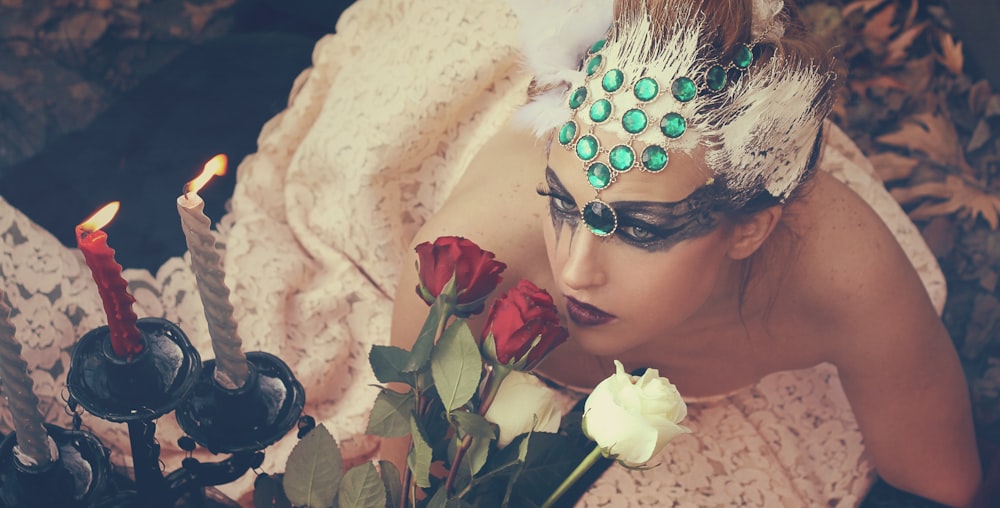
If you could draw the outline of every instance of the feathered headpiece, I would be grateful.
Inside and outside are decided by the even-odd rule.
[[[666,0],[659,12],[672,14],[669,21],[648,11],[644,1],[614,20],[614,0],[509,0],[521,20],[526,65],[533,74],[532,99],[517,115],[541,137],[557,129],[557,142],[577,154],[598,197],[581,211],[591,231],[602,236],[613,234],[617,221],[611,206],[599,200],[599,192],[612,184],[622,174],[632,170],[658,172],[669,169],[669,154],[703,149],[708,182],[731,210],[764,191],[783,201],[805,177],[820,126],[830,107],[830,94],[823,92],[835,77],[813,64],[778,51],[768,59],[755,62],[758,47],[778,41],[784,32],[781,0],[754,0],[751,40],[735,48],[724,48],[731,57],[723,60],[720,50],[711,47],[715,32],[689,0]]]

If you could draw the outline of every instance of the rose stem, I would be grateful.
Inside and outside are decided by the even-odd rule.
[[[600,446],[595,446],[591,451],[549,497],[542,506],[541,508],[551,508],[554,504],[585,472],[591,468],[602,455]]]

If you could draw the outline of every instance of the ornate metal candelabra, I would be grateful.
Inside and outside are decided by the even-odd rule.
[[[130,360],[119,359],[111,350],[109,329],[105,325],[88,332],[77,344],[67,378],[67,385],[72,398],[91,414],[108,421],[128,424],[136,490],[129,496],[116,495],[115,499],[85,505],[171,507],[183,496],[203,498],[205,487],[232,482],[263,461],[263,449],[285,435],[300,417],[305,401],[304,390],[285,363],[273,355],[259,352],[247,354],[252,375],[239,390],[226,390],[214,381],[214,360],[202,363],[199,354],[179,327],[163,319],[145,318],[136,321],[144,341],[143,351]],[[231,453],[227,459],[213,463],[205,463],[190,457],[184,460],[180,469],[164,475],[159,462],[160,449],[155,439],[155,419],[176,409],[181,427],[196,441],[213,453]]]
[[[46,426],[46,430],[58,449],[59,459],[39,468],[27,466],[20,463],[15,456],[16,433],[11,433],[0,444],[0,505],[9,508],[48,508],[53,507],[72,508],[93,506],[110,493],[109,487],[110,465],[106,448],[92,435],[82,431],[73,431],[54,426]]]

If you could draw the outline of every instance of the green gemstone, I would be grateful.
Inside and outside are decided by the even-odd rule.
[[[709,89],[713,91],[720,91],[726,86],[727,80],[727,72],[720,66],[711,66],[706,72],[706,84]]]
[[[599,236],[608,236],[614,233],[617,226],[617,220],[615,212],[610,206],[603,202],[598,200],[594,200],[586,204],[582,212],[583,219],[592,233]]]
[[[601,123],[605,121],[610,117],[612,110],[612,103],[606,99],[599,99],[593,103],[590,109],[590,119],[597,123]]]
[[[644,111],[637,109],[629,109],[622,117],[622,124],[625,131],[631,134],[637,134],[643,132],[647,126],[648,122],[648,119]]]
[[[560,144],[564,145],[568,145],[572,142],[576,135],[577,129],[576,123],[573,121],[567,121],[561,128],[558,136]]]
[[[657,172],[663,169],[667,164],[669,160],[669,157],[667,153],[662,147],[655,145],[651,145],[644,149],[641,156],[641,160],[643,167],[652,172]]]
[[[595,189],[600,190],[605,188],[610,185],[612,176],[610,168],[606,165],[600,162],[595,162],[589,166],[587,173],[589,182]]]
[[[665,115],[660,123],[660,127],[663,134],[669,138],[679,138],[686,130],[686,121],[680,114],[672,112]]]
[[[632,148],[626,145],[617,145],[609,152],[609,160],[611,167],[620,172],[625,172],[631,169],[635,162],[635,153]]]
[[[590,160],[597,156],[599,149],[599,142],[593,135],[585,135],[578,140],[576,146],[576,153],[579,158],[583,160]]]
[[[569,101],[569,105],[572,109],[576,109],[580,107],[585,101],[587,97],[587,89],[584,87],[580,87],[575,90],[571,96]]]
[[[685,77],[681,77],[674,80],[671,87],[672,94],[678,101],[685,102],[692,100],[697,94],[697,88],[694,82],[689,78]]]
[[[740,45],[737,49],[733,59],[733,64],[738,68],[745,69],[751,65],[753,61],[753,55],[751,49],[745,45]]]
[[[603,49],[606,43],[606,39],[602,39],[597,41],[592,45],[592,46],[589,51],[591,53],[595,53]]]
[[[594,75],[600,68],[603,62],[603,56],[597,55],[590,59],[587,65],[586,70],[588,76]]]
[[[655,79],[648,77],[643,77],[634,85],[634,93],[637,99],[641,101],[646,102],[653,100],[657,95],[659,91],[659,86]]]
[[[604,90],[610,93],[617,91],[624,84],[624,75],[622,71],[618,69],[610,69],[604,76],[602,82],[602,86]]]

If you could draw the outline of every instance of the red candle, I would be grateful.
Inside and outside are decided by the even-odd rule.
[[[107,234],[100,229],[109,223],[118,211],[119,201],[107,204],[75,228],[78,247],[82,251],[96,283],[106,312],[113,352],[119,359],[130,360],[143,350],[142,336],[136,325],[137,317],[132,308],[135,299],[127,292],[127,283],[122,276],[122,267],[114,259],[115,251],[107,245]]]

